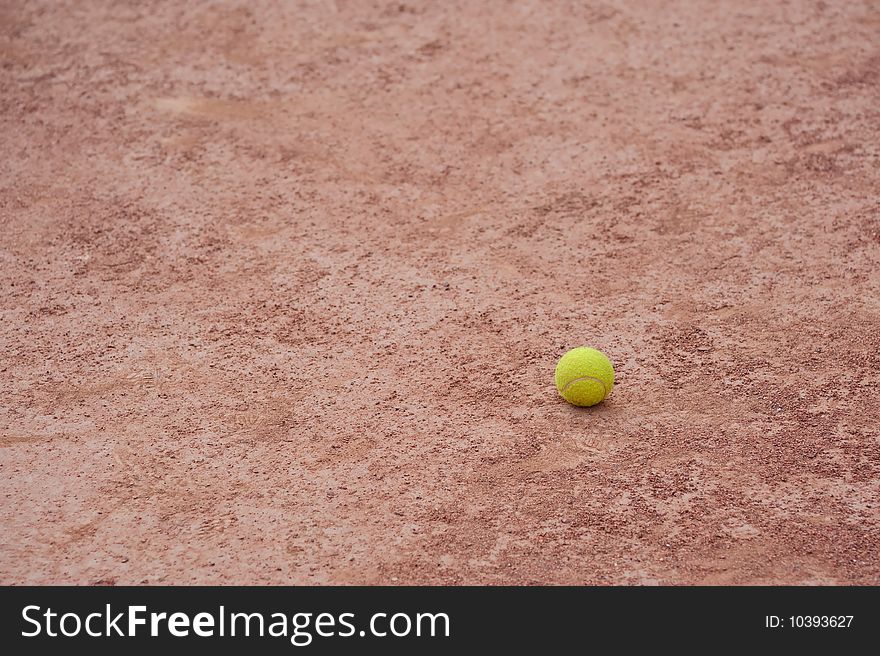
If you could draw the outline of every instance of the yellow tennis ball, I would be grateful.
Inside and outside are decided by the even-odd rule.
[[[611,393],[614,383],[614,372],[613,365],[605,354],[598,350],[587,347],[577,347],[564,354],[557,364],[555,372],[555,382],[560,395],[567,401],[576,406],[592,406],[602,401]]]

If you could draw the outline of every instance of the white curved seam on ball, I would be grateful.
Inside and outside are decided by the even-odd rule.
[[[608,396],[608,389],[604,382],[600,379],[596,377],[590,376],[583,376],[578,378],[577,378],[570,381],[563,386],[561,392],[565,392],[566,389],[572,384],[586,380],[592,380],[598,382],[603,388],[604,394],[603,398]]]

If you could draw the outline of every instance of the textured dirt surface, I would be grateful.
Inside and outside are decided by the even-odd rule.
[[[0,583],[353,583],[878,584],[880,576],[880,7],[870,2],[405,2],[225,3],[2,2],[0,13],[0,310]],[[602,348],[617,365],[618,383],[610,399],[591,410],[570,407],[557,396],[552,380],[557,357],[580,343]]]

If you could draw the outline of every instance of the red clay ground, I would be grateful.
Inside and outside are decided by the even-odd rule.
[[[405,2],[225,3],[4,2],[0,22],[2,157],[0,161],[0,341],[0,583],[613,583],[617,584],[880,583],[880,10],[869,2]],[[593,409],[571,408],[557,396],[552,380],[557,357],[580,343],[603,348],[616,363],[620,381],[609,401]]]

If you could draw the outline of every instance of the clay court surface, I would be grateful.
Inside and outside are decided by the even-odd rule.
[[[870,2],[142,2],[6,2],[0,8],[0,582],[102,584],[878,584],[880,577],[880,6]],[[617,367],[618,383],[608,401],[590,410],[568,406],[552,386],[555,362],[567,349],[583,343],[606,351]]]

